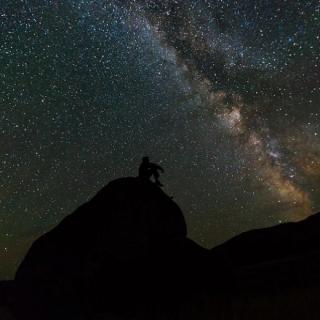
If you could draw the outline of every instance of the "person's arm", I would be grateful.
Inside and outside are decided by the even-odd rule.
[[[163,173],[164,173],[164,169],[159,165],[157,165],[157,169],[158,169]]]

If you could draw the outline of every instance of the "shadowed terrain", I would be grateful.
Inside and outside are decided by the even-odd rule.
[[[137,178],[123,178],[111,182],[93,198],[64,219],[59,225],[35,241],[19,268],[14,281],[0,283],[0,315],[2,320],[21,319],[205,319],[317,319],[319,314],[320,256],[320,215],[315,215],[298,223],[289,223],[270,228],[246,232],[211,250],[204,249],[188,238],[186,224],[182,212],[176,203],[151,181]]]

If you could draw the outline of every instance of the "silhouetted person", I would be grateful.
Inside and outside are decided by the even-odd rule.
[[[159,180],[159,176],[160,176],[158,171],[162,171],[160,172],[164,173],[164,171],[162,167],[149,161],[149,157],[143,157],[142,160],[142,162],[139,168],[139,176],[140,178],[150,180],[150,179],[153,175],[155,182],[155,184],[161,187],[162,186],[163,186]]]

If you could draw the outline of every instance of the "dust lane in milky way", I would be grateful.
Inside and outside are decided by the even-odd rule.
[[[274,111],[282,111],[284,107],[282,99],[279,105],[278,97],[285,92],[289,100],[300,93],[295,91],[294,84],[288,88],[283,85],[286,76],[294,77],[290,71],[286,59],[295,55],[289,47],[281,57],[284,44],[282,38],[270,42],[270,34],[283,29],[285,23],[292,23],[290,20],[295,11],[274,3],[267,3],[251,7],[259,19],[259,11],[267,9],[265,24],[258,28],[258,24],[248,20],[245,5],[240,5],[236,2],[229,6],[226,1],[225,12],[219,12],[219,5],[214,5],[210,2],[196,3],[192,1],[176,1],[162,3],[141,1],[142,5],[136,7],[139,12],[143,11],[153,25],[155,32],[165,45],[175,50],[177,62],[185,72],[187,78],[191,79],[195,95],[203,95],[203,104],[208,108],[212,108],[216,119],[221,122],[230,133],[239,139],[239,143],[247,152],[253,156],[252,163],[257,170],[257,177],[279,200],[294,207],[288,214],[291,219],[300,219],[309,215],[313,209],[309,193],[295,181],[297,166],[290,166],[282,154],[289,140],[296,141],[295,137],[285,137],[283,145],[267,123],[274,120],[266,116],[271,103]],[[305,30],[302,22],[292,37],[286,35],[288,42],[302,50],[302,46],[293,39]],[[302,18],[313,4],[309,2],[304,6],[299,3],[294,6]],[[316,73],[311,74],[314,81],[309,88],[310,93],[317,91],[319,82],[315,77]],[[308,155],[313,165],[317,160],[317,153],[310,149]],[[245,31],[258,31],[258,35],[251,36],[247,34],[243,35]],[[317,69],[318,56],[315,55],[313,68]],[[233,23],[239,18],[242,28],[238,29],[238,25]],[[281,78],[281,83],[274,84],[274,77]],[[309,96],[305,102],[312,104],[314,98]],[[280,23],[275,30],[274,23],[277,19]],[[245,73],[254,75],[242,79]],[[316,144],[318,139],[314,139],[310,145]],[[302,146],[293,145],[298,151]],[[256,48],[247,44],[252,42]],[[307,84],[311,79],[304,79]],[[318,137],[316,130],[313,136]],[[279,118],[279,114],[275,113],[275,117]],[[296,150],[288,150],[295,154]],[[314,48],[309,44],[309,50]],[[271,20],[267,22],[271,13]],[[312,17],[317,21],[317,16]],[[300,57],[305,54],[300,52]],[[305,97],[299,97],[302,101]],[[286,135],[281,132],[282,137]]]

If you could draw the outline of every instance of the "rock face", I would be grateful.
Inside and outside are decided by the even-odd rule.
[[[162,190],[151,183],[137,178],[123,178],[110,183],[104,188],[91,200],[80,207],[75,212],[68,216],[55,228],[43,236],[35,242],[15,275],[17,280],[35,278],[40,280],[43,275],[46,280],[49,276],[73,272],[88,261],[92,263],[103,256],[110,256],[122,260],[135,259],[140,256],[144,256],[154,249],[156,244],[175,239],[185,239],[187,234],[186,224],[181,210]]]
[[[180,208],[158,187],[148,181],[137,178],[123,178],[110,183],[93,198],[67,217],[55,228],[37,240],[33,245],[16,273],[16,281],[26,290],[24,298],[20,300],[21,310],[33,309],[32,305],[41,303],[43,310],[39,310],[39,317],[52,318],[61,317],[55,305],[59,305],[65,310],[69,310],[70,314],[76,314],[75,309],[82,314],[108,310],[114,312],[129,310],[133,312],[145,312],[148,307],[166,308],[173,303],[179,303],[178,298],[192,292],[198,285],[200,279],[192,275],[202,274],[197,271],[209,252],[187,238],[186,224]],[[32,297],[26,303],[24,300],[26,296]]]
[[[58,226],[37,240],[18,269],[15,281],[0,283],[0,318],[23,320],[67,320],[124,319],[159,320],[238,319],[242,320],[259,319],[319,319],[320,289],[320,213],[300,222],[285,224],[269,228],[246,232],[211,250],[203,249],[188,238],[186,224],[182,213],[177,204],[153,183],[136,178],[125,178],[111,182],[92,199],[63,220]]]

